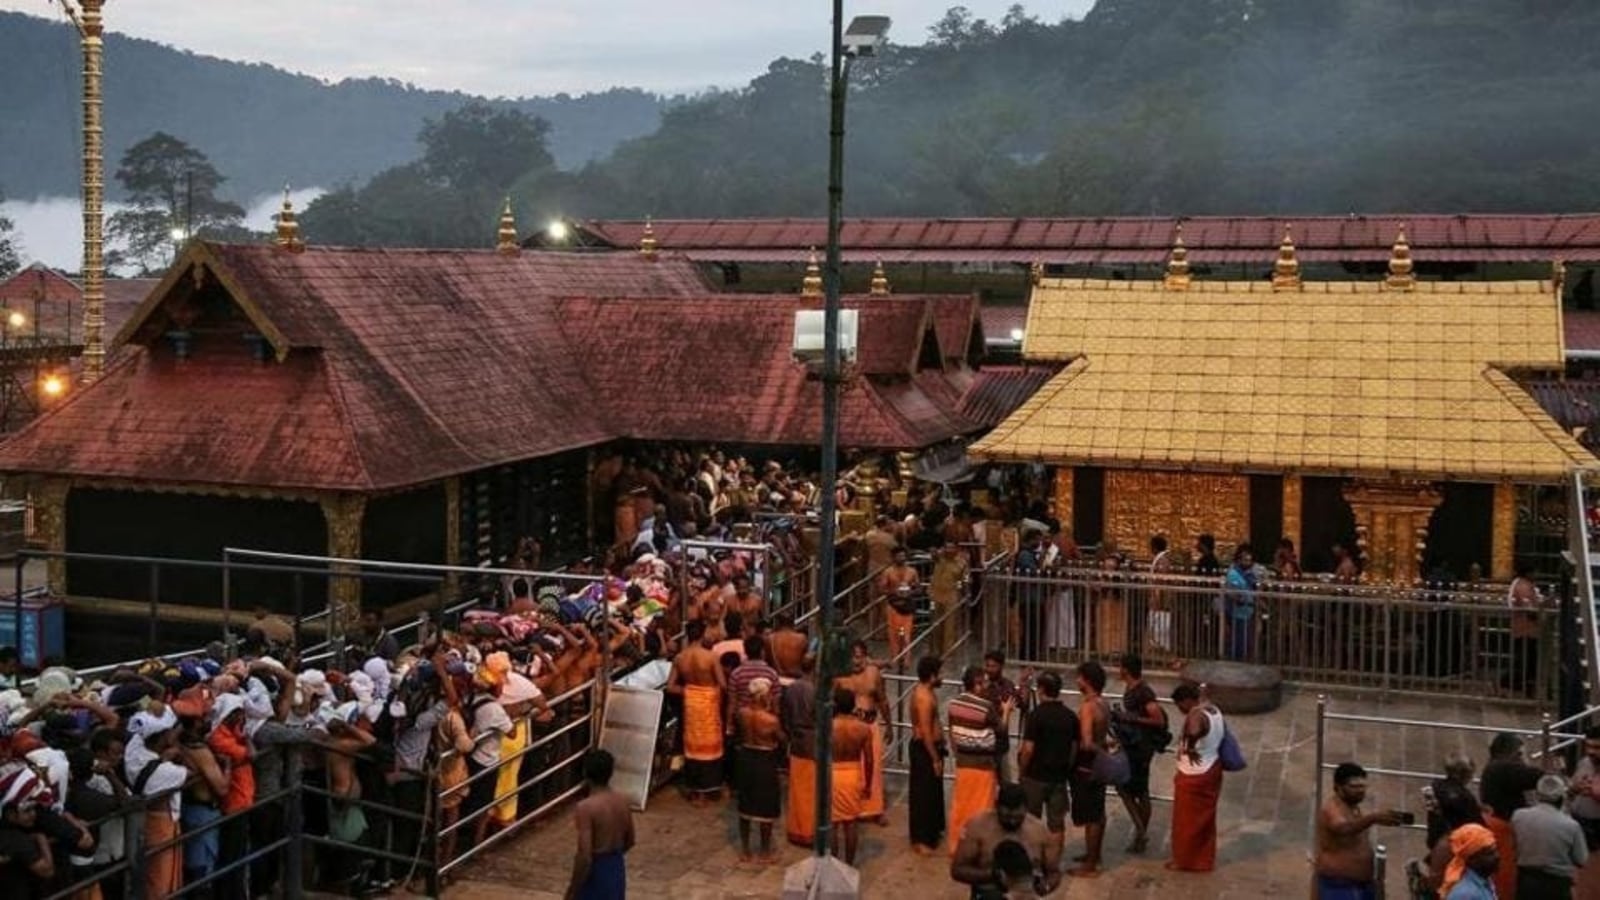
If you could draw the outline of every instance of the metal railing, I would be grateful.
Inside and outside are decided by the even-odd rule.
[[[1570,549],[1577,591],[1578,619],[1582,637],[1585,678],[1584,690],[1589,705],[1600,704],[1600,613],[1596,607],[1595,558],[1594,536],[1588,522],[1586,474],[1582,469],[1573,473],[1569,492],[1568,528]]]
[[[1554,701],[1558,673],[1555,655],[1559,609],[1511,610],[1502,587],[1424,586],[1405,588],[1309,581],[1266,581],[1248,593],[1228,589],[1224,579],[1073,568],[1045,574],[987,573],[985,594],[984,645],[1004,647],[1009,657],[1039,665],[1067,665],[1093,658],[1113,660],[1128,652],[1139,652],[1149,668],[1174,668],[1188,660],[1230,659],[1275,666],[1290,680],[1306,684],[1459,695],[1550,703]]]

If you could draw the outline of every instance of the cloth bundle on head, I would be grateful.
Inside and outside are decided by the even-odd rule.
[[[390,695],[393,677],[386,660],[380,657],[375,656],[370,658],[363,664],[362,671],[372,682],[375,700],[380,701],[384,700]]]
[[[0,692],[0,733],[5,733],[9,728],[10,720],[14,717],[19,721],[27,715],[27,702],[19,690],[9,689]]]
[[[519,673],[513,671],[508,673],[499,700],[502,706],[507,707],[534,701],[542,696],[542,692],[533,681]]]
[[[475,672],[477,683],[481,686],[500,687],[505,684],[512,667],[509,655],[502,650],[489,654]]]
[[[1465,877],[1470,859],[1482,851],[1496,846],[1496,841],[1492,832],[1481,824],[1467,824],[1461,826],[1451,833],[1449,838],[1452,857],[1446,869],[1440,891],[1440,897],[1447,896],[1452,888]]]
[[[32,803],[48,805],[54,801],[44,780],[27,763],[13,762],[0,767],[0,812],[17,808],[24,804]]]
[[[64,667],[49,667],[40,674],[30,701],[31,705],[36,708],[46,705],[58,695],[71,693],[79,687],[81,683],[72,670]]]
[[[242,695],[235,693],[227,693],[217,696],[212,711],[211,730],[221,727],[231,714],[245,710],[245,699]]]

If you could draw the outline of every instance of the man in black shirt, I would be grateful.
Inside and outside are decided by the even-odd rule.
[[[1480,781],[1480,800],[1499,819],[1508,822],[1515,811],[1528,805],[1527,794],[1535,788],[1542,774],[1541,770],[1523,761],[1521,739],[1512,733],[1500,733],[1492,741],[1489,748],[1490,758],[1482,773]]]
[[[1127,852],[1134,854],[1143,853],[1147,847],[1147,833],[1152,814],[1152,803],[1149,791],[1150,768],[1153,758],[1170,740],[1166,717],[1153,690],[1142,678],[1142,660],[1137,654],[1129,653],[1122,656],[1120,676],[1126,686],[1122,705],[1113,712],[1114,723],[1130,765],[1130,780],[1117,789],[1134,824],[1134,835]]]
[[[997,647],[985,653],[983,666],[985,679],[979,694],[999,709],[1009,702],[1013,708],[1025,708],[1023,702],[1026,698],[1022,697],[1015,684],[1004,676],[1005,653]],[[1013,781],[1015,772],[1010,767],[1009,753],[1010,723],[1006,720],[997,731],[995,749],[997,775],[1002,783]]]
[[[1036,678],[1041,701],[1026,717],[1018,760],[1029,812],[1045,821],[1055,847],[1059,851],[1065,844],[1065,824],[1070,805],[1068,786],[1074,768],[1079,731],[1078,715],[1061,701],[1062,681],[1057,673],[1046,671]]]

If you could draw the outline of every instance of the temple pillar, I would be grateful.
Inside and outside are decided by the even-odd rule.
[[[856,497],[855,509],[871,519],[877,516],[877,500],[879,492],[879,463],[877,458],[868,456],[855,467]]]
[[[1302,540],[1302,516],[1303,506],[1301,477],[1297,475],[1285,475],[1283,479],[1282,494],[1282,535],[1294,542],[1297,553],[1303,553]],[[1264,555],[1268,552],[1268,548],[1259,548],[1258,552]]]
[[[66,478],[46,477],[38,480],[32,492],[35,534],[46,550],[53,553],[64,553],[66,549],[66,513],[65,504],[70,485]],[[65,557],[53,557],[47,560],[47,586],[52,594],[63,596],[67,593]]]
[[[1054,473],[1054,480],[1051,503],[1052,515],[1061,523],[1062,533],[1074,536],[1073,515],[1074,470],[1071,466],[1056,466]]]
[[[356,559],[362,556],[362,529],[366,500],[365,495],[345,493],[324,495],[320,503],[327,525],[327,555],[335,558]],[[344,635],[354,630],[359,623],[361,594],[360,578],[353,577],[331,577],[329,588],[329,609],[335,635]],[[351,566],[330,566],[331,573],[355,575],[359,570]]]
[[[1510,483],[1502,482],[1494,485],[1492,524],[1492,544],[1491,577],[1496,580],[1509,581],[1514,577],[1515,556],[1516,502],[1516,487]]]
[[[1430,518],[1442,500],[1442,493],[1432,483],[1415,481],[1374,481],[1358,479],[1347,484],[1343,493],[1353,512],[1357,525],[1358,543],[1363,559],[1365,577],[1376,581],[1410,585],[1420,580]]]
[[[444,558],[447,565],[454,566],[461,565],[461,482],[459,476],[452,476],[444,480],[446,528],[445,538],[446,542]],[[452,600],[459,596],[459,572],[450,572],[446,575],[444,589],[448,597]],[[592,540],[592,516],[590,520],[589,533]],[[587,505],[592,513],[592,504]]]

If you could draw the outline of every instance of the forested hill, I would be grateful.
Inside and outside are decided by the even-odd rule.
[[[953,13],[930,36],[894,33],[907,44],[858,69],[848,111],[846,214],[1156,214],[1420,211],[1592,210],[1600,207],[1600,8],[1593,0],[1102,0],[1082,21],[1042,22],[1015,11],[1002,23],[984,23]],[[672,216],[822,214],[826,173],[826,79],[816,63],[780,61],[745,88],[670,109],[659,132],[623,145],[613,158],[547,201],[579,214]]]
[[[353,80],[332,84],[265,65],[229,62],[110,32],[106,42],[106,115],[108,173],[127,147],[161,129],[202,150],[229,179],[224,192],[241,200],[279,188],[287,180],[301,186],[330,186],[346,180],[360,180],[417,156],[417,135],[422,123],[474,99],[462,93],[418,90],[393,81]],[[78,134],[80,63],[76,34],[66,23],[0,11],[0,191],[14,199],[43,195],[77,195],[79,174]],[[652,132],[660,122],[661,99],[641,91],[618,89],[597,94],[524,99],[506,103],[550,122],[549,148],[560,164],[573,167],[609,153],[620,140]]]

